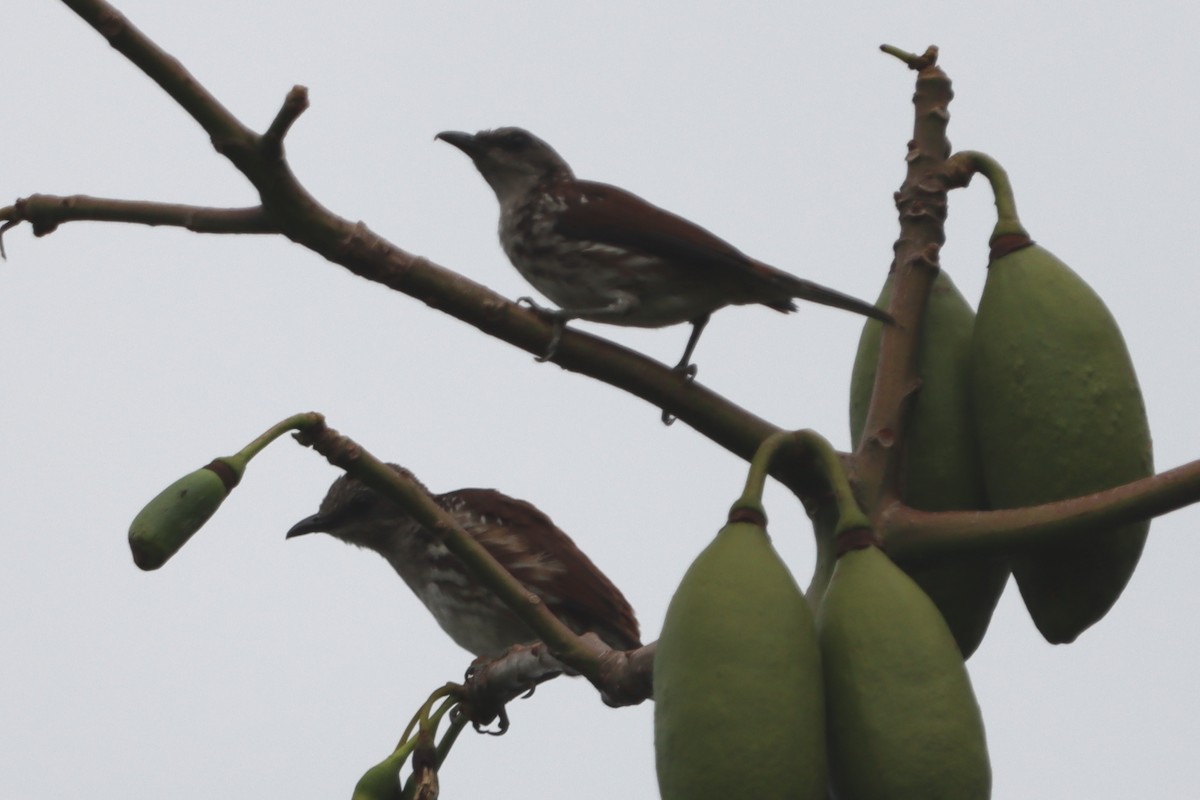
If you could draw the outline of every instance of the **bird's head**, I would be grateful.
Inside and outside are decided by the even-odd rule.
[[[400,506],[347,473],[334,481],[320,505],[318,512],[298,522],[288,530],[286,539],[314,532],[323,532],[350,544],[384,553],[394,548],[394,539],[416,523]],[[416,482],[411,473],[396,464],[388,464],[392,469]]]
[[[570,167],[549,144],[521,128],[503,127],[474,134],[454,131],[440,132],[436,137],[460,149],[470,157],[481,174],[493,189],[501,203],[522,198],[539,184],[551,180],[573,178]]]

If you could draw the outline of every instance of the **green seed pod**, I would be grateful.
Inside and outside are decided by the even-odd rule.
[[[1153,475],[1150,433],[1143,400],[1128,350],[1114,318],[1097,294],[1063,262],[1025,238],[1005,254],[993,257],[980,303],[973,348],[973,393],[988,497],[995,508],[1021,507],[1080,496]],[[1118,598],[1137,565],[1149,528],[1148,521],[1095,530],[1025,552],[1012,560],[1013,572],[1028,610],[1039,631],[1052,643],[1068,643],[1105,615]]]
[[[661,797],[665,800],[728,800],[733,797],[760,800],[825,800],[827,784],[823,692],[812,614],[797,585],[770,542],[761,521],[730,521],[688,569],[667,610],[654,664],[656,764]]]
[[[154,570],[166,563],[215,512],[241,477],[243,468],[230,460],[216,459],[208,465],[181,478],[162,491],[141,510],[132,522],[129,532],[129,543],[135,564],[143,570]]]
[[[816,620],[823,661],[826,691],[830,780],[834,795],[842,800],[986,800],[990,795],[991,776],[982,718],[962,658],[944,619],[923,591],[878,548],[851,549],[839,558]]]
[[[403,793],[399,777],[399,773],[408,757],[409,751],[405,749],[393,753],[378,764],[367,770],[359,780],[352,793],[352,800],[401,800]]]
[[[926,309],[918,355],[921,385],[910,412],[907,430],[902,498],[910,507],[926,511],[977,510],[986,508],[982,467],[971,408],[970,385],[971,376],[970,353],[976,315],[945,271],[940,271],[933,284]],[[981,642],[1009,576],[1008,566],[999,558],[971,558],[934,566],[918,566],[897,562],[927,593],[947,621],[964,659],[969,658]],[[876,374],[882,331],[880,322],[869,320],[864,326],[852,372],[850,391],[850,423],[852,442],[857,446],[862,436]],[[890,275],[876,304],[886,308],[891,298],[892,280]]]

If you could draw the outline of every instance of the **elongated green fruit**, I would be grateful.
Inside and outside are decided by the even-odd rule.
[[[825,675],[831,787],[838,800],[986,800],[990,795],[991,776],[982,718],[961,656],[944,619],[925,593],[875,545],[847,551],[838,561],[816,619]]]
[[[973,347],[973,389],[988,497],[995,508],[1020,507],[1085,495],[1153,474],[1150,434],[1144,404],[1129,354],[1116,322],[1100,298],[1077,274],[1041,246],[1029,244],[992,259],[980,305]],[[1136,568],[1149,528],[1149,521],[1097,530],[1014,557],[1013,572],[1030,615],[1043,636],[1052,643],[1067,643],[1108,613]]]
[[[912,407],[907,430],[902,498],[911,507],[927,511],[978,510],[986,508],[982,467],[970,405],[970,353],[976,315],[945,271],[941,271],[933,284],[925,314],[918,358],[921,385]],[[982,640],[1009,576],[1008,566],[999,558],[963,559],[944,565],[919,567],[897,562],[932,599],[948,623],[964,659],[974,652]],[[850,392],[850,424],[852,440],[857,447],[862,435],[876,373],[882,330],[880,322],[870,320],[864,325],[852,373]],[[889,275],[877,305],[886,308],[891,296],[892,279]]]
[[[811,612],[791,575],[775,551],[763,526],[751,520],[729,522],[688,569],[667,610],[654,665],[656,767],[663,800],[728,800],[732,798],[824,800],[827,785],[823,695],[820,664]]]
[[[166,563],[215,512],[240,479],[244,465],[225,459],[216,459],[208,465],[181,478],[162,491],[141,510],[132,522],[129,532],[129,543],[135,565],[144,570],[154,570]]]

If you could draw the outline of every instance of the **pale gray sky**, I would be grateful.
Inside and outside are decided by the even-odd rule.
[[[554,367],[275,238],[225,237],[86,223],[35,241],[26,226],[8,233],[0,280],[0,371],[5,381],[4,559],[0,559],[0,731],[0,797],[347,797],[361,772],[388,752],[419,702],[469,663],[380,559],[320,537],[284,543],[288,525],[313,511],[336,470],[286,440],[259,457],[219,516],[159,573],[139,573],[124,544],[129,520],[154,493],[186,471],[233,451],[281,416],[313,408],[382,457],[405,463],[435,489],[490,485],[539,504],[590,553],[636,605],[647,640],[656,638],[670,593],[740,490],[745,464],[680,424],[666,430],[650,405]],[[1144,386],[1160,469],[1200,457],[1195,417],[1197,192],[1200,11],[1192,4],[1003,3],[701,3],[270,2],[122,0],[119,7],[248,124],[263,129],[293,83],[310,87],[312,104],[286,142],[297,175],[327,207],[513,298],[528,291],[495,242],[495,199],[463,154],[431,138],[437,131],[523,124],[555,145],[581,176],[616,183],[701,223],[763,260],[844,291],[873,299],[886,272],[898,226],[891,196],[903,178],[914,75],[876,49],[884,41],[916,51],[936,42],[957,94],[949,136],[956,147],[987,150],[1009,169],[1027,228],[1096,287],[1121,322]],[[986,721],[998,799],[1188,797],[1200,783],[1195,575],[1200,564],[1200,514],[1192,508],[1155,522],[1141,566],[1116,610],[1071,647],[1050,647],[1037,636],[1011,584],[970,670]],[[59,2],[9,3],[0,32],[4,85],[0,203],[39,191],[223,205],[251,205],[257,197],[184,112]],[[558,680],[510,708],[514,729],[504,738],[464,735],[442,775],[444,797],[655,797],[650,706],[611,711],[582,680]],[[813,427],[847,447],[846,390],[860,319],[808,306],[788,318],[756,307],[719,312],[697,351],[701,381],[784,427]],[[992,201],[983,182],[953,196],[943,264],[972,301],[982,288]],[[812,571],[812,541],[802,511],[776,486],[767,499],[776,543],[802,584]],[[687,327],[649,332],[591,328],[673,364]]]

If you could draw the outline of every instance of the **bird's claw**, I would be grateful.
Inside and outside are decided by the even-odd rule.
[[[508,731],[510,725],[505,706],[501,704],[491,713],[480,713],[479,707],[469,707],[465,712],[474,730],[478,733],[497,736],[503,735]],[[490,663],[491,659],[481,656],[474,659],[466,670],[464,678],[465,684],[469,687],[473,682],[484,666]],[[453,714],[460,715],[464,714],[464,704],[459,704],[454,710]],[[497,728],[493,729],[488,727],[492,720],[497,720]]]
[[[534,357],[536,362],[542,363],[548,361],[556,355],[565,327],[565,322],[560,319],[553,322],[553,331],[550,342],[544,355]]]
[[[679,374],[683,377],[684,384],[688,385],[694,382],[698,371],[698,366],[694,363],[687,363],[686,356],[685,359],[672,368],[672,372]],[[667,410],[663,409],[661,415],[662,424],[669,426],[673,424],[677,418]]]
[[[565,325],[567,319],[560,310],[553,309],[542,306],[534,301],[531,297],[523,296],[516,300],[517,305],[524,305],[537,314],[549,319],[553,326],[552,336],[546,351],[542,356],[535,356],[535,361],[542,363],[547,361],[554,357],[560,344]]]
[[[517,305],[522,305],[526,306],[536,313],[544,315],[552,315],[554,310],[539,304],[529,296],[521,296],[515,301]]]
[[[505,708],[501,707],[497,714],[497,729],[492,729],[487,727],[479,722],[472,720],[472,726],[477,733],[496,736],[502,736],[508,731],[510,724]]]

